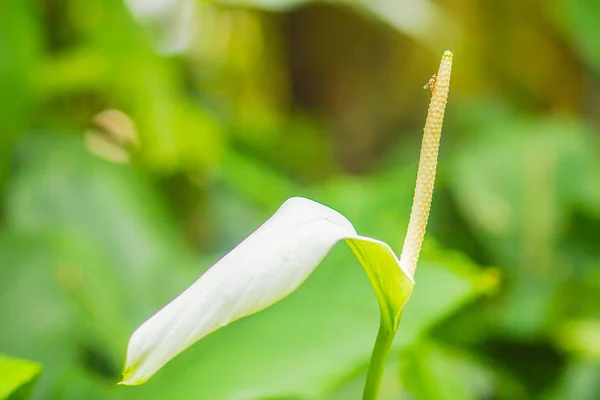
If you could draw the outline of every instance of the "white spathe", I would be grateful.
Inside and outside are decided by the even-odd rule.
[[[171,359],[200,339],[231,322],[262,310],[286,297],[303,283],[338,241],[346,239],[364,266],[366,258],[377,258],[374,275],[378,275],[379,264],[396,265],[398,280],[406,279],[410,287],[402,293],[397,293],[399,298],[409,296],[414,283],[411,276],[400,265],[398,259],[387,244],[370,238],[358,236],[353,226],[343,215],[328,207],[308,199],[295,197],[289,199],[260,227],[206,271],[196,282],[140,326],[130,338],[122,384],[135,385],[142,384]],[[376,257],[370,256],[374,252],[378,253]]]

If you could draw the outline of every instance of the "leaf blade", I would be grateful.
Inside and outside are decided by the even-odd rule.
[[[19,399],[25,399],[29,390],[26,386],[33,382],[42,371],[41,365],[32,361],[8,357],[0,354],[0,400]]]

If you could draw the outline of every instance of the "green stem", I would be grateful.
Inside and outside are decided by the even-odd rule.
[[[380,327],[374,347],[368,372],[363,395],[363,400],[377,400],[381,382],[389,353],[396,333],[396,331],[392,329],[383,321],[381,321]]]

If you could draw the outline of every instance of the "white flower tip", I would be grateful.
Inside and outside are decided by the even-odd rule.
[[[160,359],[161,353],[160,347],[164,340],[170,336],[168,331],[163,330],[165,327],[157,323],[156,315],[160,315],[161,310],[135,330],[130,339],[128,345],[125,365],[122,374],[122,380],[117,384],[128,386],[135,386],[143,384],[151,378],[155,372],[163,366],[169,359]],[[166,324],[173,323],[173,319],[167,319]],[[179,351],[183,351],[184,347]],[[168,358],[173,357],[177,353]]]
[[[149,380],[152,376],[165,363],[148,363],[150,354],[146,353],[142,353],[139,351],[145,347],[136,339],[136,335],[144,325],[144,323],[132,336],[128,344],[126,362],[122,374],[122,379],[117,385],[132,386],[137,386],[142,384]],[[149,341],[146,345],[156,346],[156,343]]]
[[[122,372],[123,377],[121,381],[117,383],[117,385],[130,386],[137,386],[142,384],[146,382],[151,377],[141,378],[136,376],[136,367],[132,368],[128,368]]]
[[[116,384],[118,385],[131,386],[135,386],[140,385],[146,382],[151,376],[145,377],[140,376],[139,364],[135,364],[131,365],[128,361],[130,357],[128,355],[126,364],[122,372],[122,380]],[[130,341],[128,350],[130,350],[132,346]]]

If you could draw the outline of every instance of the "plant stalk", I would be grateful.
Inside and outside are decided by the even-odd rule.
[[[382,320],[380,326],[373,351],[367,376],[363,394],[363,400],[377,400],[382,379],[390,350],[396,333],[396,330],[395,330]]]
[[[432,199],[437,164],[438,152],[443,120],[448,97],[453,54],[447,50],[442,58],[438,72],[426,87],[431,89],[432,95],[424,129],[414,197],[408,228],[400,259],[400,264],[403,270],[413,278],[425,233]],[[390,323],[389,319],[384,316],[382,311],[382,319],[372,355],[363,394],[363,400],[377,400],[387,360],[399,323],[399,316],[392,316],[396,322]]]

